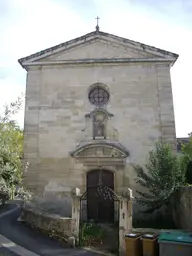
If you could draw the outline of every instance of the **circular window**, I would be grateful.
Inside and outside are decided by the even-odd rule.
[[[109,93],[103,88],[99,86],[96,86],[98,87],[94,87],[90,92],[89,95],[89,99],[92,104],[99,106],[105,105],[108,102],[109,98]]]

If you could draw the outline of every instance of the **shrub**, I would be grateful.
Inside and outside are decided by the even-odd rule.
[[[83,245],[90,246],[98,243],[101,244],[105,236],[105,232],[104,231],[101,227],[96,224],[92,222],[88,223],[84,223],[82,228],[81,231],[81,245]]]
[[[186,180],[185,176],[187,164],[184,157],[178,157],[174,155],[169,145],[161,143],[157,143],[154,150],[150,151],[148,160],[145,166],[145,169],[139,166],[133,166],[137,174],[136,182],[145,188],[146,192],[141,191],[137,191],[138,195],[136,198],[136,202],[145,207],[145,212],[152,213],[155,211],[164,209],[163,211],[167,214],[169,213],[170,203],[170,198],[173,192],[180,186],[186,184]]]
[[[4,205],[5,203],[9,198],[9,193],[6,183],[3,179],[0,179],[0,205]]]

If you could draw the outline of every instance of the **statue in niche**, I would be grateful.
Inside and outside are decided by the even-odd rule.
[[[93,118],[93,138],[95,139],[97,137],[101,137],[105,138],[106,137],[105,134],[105,115],[102,113],[96,113]]]

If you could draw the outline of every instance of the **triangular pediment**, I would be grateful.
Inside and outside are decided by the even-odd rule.
[[[116,42],[110,43],[110,45],[108,41],[99,39],[96,39],[89,41],[77,46],[67,50],[64,50],[56,54],[54,54],[46,58],[40,60],[45,61],[57,61],[68,60],[93,59],[114,58],[152,58],[157,57],[159,56],[140,50],[134,49],[129,46],[124,46]]]
[[[102,32],[95,31],[78,38],[77,38],[61,44],[31,55],[26,57],[19,60],[19,63],[23,66],[38,63],[63,63],[72,62],[77,60],[77,63],[86,62],[97,61],[102,60],[102,62],[106,62],[118,60],[141,59],[154,59],[167,60],[173,62],[177,59],[178,55],[176,54],[137,42]]]

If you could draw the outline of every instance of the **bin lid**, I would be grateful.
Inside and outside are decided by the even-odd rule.
[[[162,232],[160,233],[158,241],[160,242],[165,241],[169,241],[185,243],[192,243],[192,233],[183,232],[181,231],[174,231],[170,232]]]
[[[137,238],[142,235],[140,234],[142,233],[132,232],[131,233],[127,233],[125,236],[125,237],[130,238]]]
[[[145,233],[142,237],[142,238],[149,239],[154,239],[158,237],[158,234],[152,233]]]

